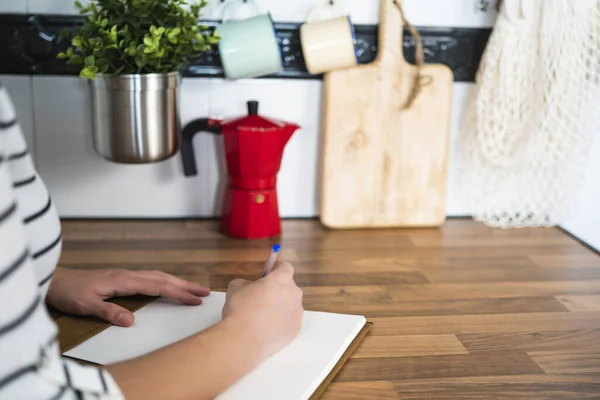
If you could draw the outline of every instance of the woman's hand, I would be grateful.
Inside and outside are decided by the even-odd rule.
[[[156,271],[98,270],[88,270],[88,271],[57,268],[46,297],[48,304],[61,311],[69,314],[89,316],[95,316],[113,324],[121,326],[131,326],[134,321],[133,313],[122,307],[104,300],[113,297],[135,295],[161,296],[182,302],[188,305],[198,305],[202,303],[202,298],[210,293],[210,289],[204,287],[198,284],[181,279],[171,275]]]
[[[274,269],[265,277],[253,282],[238,279],[231,282],[227,290],[226,301],[222,314],[223,321],[232,320],[254,333],[256,341],[261,347],[262,358],[268,357],[281,349],[294,339],[300,330],[303,313],[303,307],[302,303],[303,293],[293,280],[294,270],[290,264],[285,262]]]
[[[255,368],[269,356],[285,347],[299,333],[303,313],[301,289],[294,283],[292,266],[284,262],[265,277],[253,282],[235,280],[230,283],[223,312],[223,320],[213,326],[187,338],[146,355],[114,365],[108,365],[108,369],[127,398],[132,400],[154,398],[175,400],[184,399],[213,399]]]

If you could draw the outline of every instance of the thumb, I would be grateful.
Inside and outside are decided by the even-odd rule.
[[[273,277],[273,279],[279,279],[288,280],[294,276],[294,269],[292,265],[288,262],[279,262],[269,275]]]
[[[233,279],[229,284],[227,290],[227,296],[230,296],[234,294],[243,287],[250,283],[250,281],[243,279]]]
[[[132,325],[135,319],[133,313],[126,309],[113,303],[108,302],[104,301],[100,301],[94,305],[94,307],[90,309],[90,314],[106,321],[115,325],[127,327]]]

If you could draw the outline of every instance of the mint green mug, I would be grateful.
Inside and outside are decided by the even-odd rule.
[[[283,71],[283,60],[274,25],[270,13],[260,14],[257,4],[252,0],[234,0],[225,6],[222,13],[222,24],[216,28],[219,38],[219,51],[225,77],[232,80],[246,78],[252,78],[277,73]],[[254,11],[254,16],[244,19],[227,19],[227,14],[240,3],[250,4]]]

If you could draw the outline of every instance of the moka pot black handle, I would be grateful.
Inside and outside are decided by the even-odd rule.
[[[193,139],[196,134],[200,132],[206,132],[216,134],[220,134],[222,133],[220,121],[215,119],[201,118],[192,121],[185,126],[182,131],[181,138],[182,141],[181,148],[184,176],[192,176],[197,175],[197,170],[196,165],[195,154],[193,146]]]

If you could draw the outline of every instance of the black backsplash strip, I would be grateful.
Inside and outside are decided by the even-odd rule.
[[[57,43],[58,33],[64,29],[73,29],[81,23],[81,16],[4,14],[0,14],[0,74],[67,75],[77,75],[80,67],[66,65],[63,60],[59,60],[54,56],[66,48],[67,43]],[[422,37],[426,62],[447,64],[454,72],[455,81],[473,82],[482,55],[492,29],[440,27],[417,27]],[[285,68],[283,72],[259,78],[322,79],[321,75],[312,75],[307,72],[301,50],[299,34],[300,23],[276,22],[276,28],[280,46],[284,56]],[[364,64],[374,61],[377,51],[377,25],[355,25],[357,44],[359,51],[359,63]],[[194,59],[192,65],[183,71],[183,75],[189,77],[223,77],[220,58],[216,50]],[[409,31],[405,28],[404,37],[404,55],[408,62],[414,62],[415,42]],[[220,21],[201,21],[211,30],[218,25]]]

